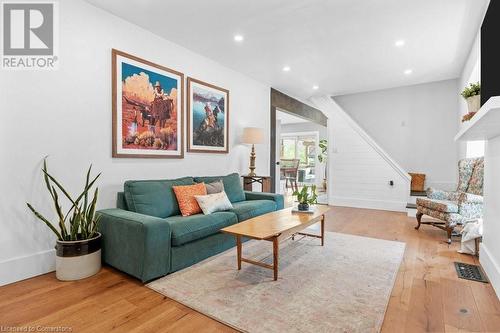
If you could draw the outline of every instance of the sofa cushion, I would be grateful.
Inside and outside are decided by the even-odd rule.
[[[444,200],[431,199],[421,198],[417,198],[417,207],[420,206],[425,207],[429,209],[445,213],[457,213],[458,211],[458,203],[454,201]]]
[[[177,246],[202,238],[215,234],[221,229],[234,224],[238,222],[236,215],[230,212],[216,212],[209,215],[198,214],[184,217],[179,215],[169,217],[165,220],[170,224],[171,230],[171,241],[173,246]]]
[[[224,189],[229,199],[232,203],[236,202],[245,201],[245,194],[240,181],[240,177],[238,173],[234,173],[224,176],[212,176],[198,177],[194,177],[194,181],[199,183],[203,182],[208,183],[216,181],[220,179],[223,181]]]
[[[271,200],[250,200],[248,201],[244,201],[233,203],[233,209],[228,211],[234,212],[237,216],[239,221],[241,221],[249,219],[269,212],[275,211],[277,207],[275,202]]]
[[[179,206],[173,191],[172,186],[177,185],[191,185],[195,183],[192,177],[186,177],[172,180],[130,180],[125,182],[124,186],[126,203],[129,210],[135,212],[147,215],[163,218],[174,215],[180,214]]]

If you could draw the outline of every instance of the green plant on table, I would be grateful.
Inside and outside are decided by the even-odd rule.
[[[311,189],[309,192],[309,188],[306,184],[300,191],[298,190],[294,191],[293,196],[296,196],[299,203],[300,204],[305,204],[307,205],[312,204],[316,204],[317,200],[316,185],[311,185]]]
[[[480,83],[478,82],[474,83],[470,83],[468,87],[467,87],[462,91],[461,96],[465,99],[466,99],[473,96],[480,95]]]
[[[98,187],[95,188],[92,199],[90,201],[89,193],[92,187],[101,174],[99,174],[90,181],[92,165],[87,172],[84,190],[74,199],[65,189],[48,171],[46,157],[44,160],[42,171],[46,187],[52,199],[58,222],[53,224],[41,214],[28,202],[27,205],[34,215],[48,226],[60,241],[72,241],[90,239],[98,235],[98,219],[95,218],[95,211],[98,195]],[[69,200],[71,204],[68,210],[65,213],[60,203],[60,195],[61,193]],[[57,229],[54,225],[58,225]]]

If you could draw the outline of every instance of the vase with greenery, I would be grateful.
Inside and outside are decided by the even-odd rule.
[[[323,189],[325,192],[327,188],[327,184],[326,177],[327,173],[326,164],[327,160],[328,142],[326,139],[320,139],[319,144],[320,152],[317,157],[319,162],[323,164],[325,164],[324,175],[323,181],[322,184]]]
[[[56,277],[61,280],[76,280],[96,274],[101,268],[101,235],[98,231],[99,220],[95,215],[98,193],[97,186],[92,195],[91,190],[100,175],[91,178],[91,165],[88,170],[83,191],[76,196],[71,195],[56,178],[48,172],[47,160],[44,159],[42,170],[45,185],[52,201],[55,212],[55,221],[52,222],[44,216],[29,203],[27,205],[34,215],[48,227],[56,235]],[[69,209],[63,209],[60,198],[65,198],[69,203]]]
[[[462,91],[461,95],[466,101],[468,105],[468,113],[462,118],[462,122],[470,120],[474,115],[480,108],[480,82],[470,83],[468,87],[467,87]]]
[[[307,185],[302,187],[302,188],[299,192],[299,190],[294,191],[293,196],[296,196],[297,198],[298,203],[298,207],[297,207],[299,211],[308,211],[309,209],[309,205],[318,203],[317,202],[316,185],[311,186],[309,192],[309,188]]]

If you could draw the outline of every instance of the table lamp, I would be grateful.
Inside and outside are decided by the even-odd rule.
[[[255,150],[255,144],[259,144],[264,143],[264,133],[263,129],[254,127],[247,127],[243,129],[242,139],[242,143],[248,144],[252,144],[252,148],[250,156],[250,164],[249,168],[250,172],[247,176],[256,176],[255,169],[255,161],[256,157]]]

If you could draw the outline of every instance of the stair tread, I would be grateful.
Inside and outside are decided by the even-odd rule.
[[[412,196],[425,196],[427,195],[426,191],[411,191],[410,194]]]
[[[412,203],[407,203],[406,208],[411,209],[416,209],[417,207],[417,205]]]

